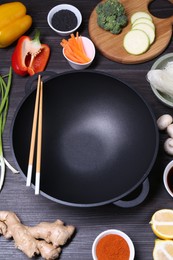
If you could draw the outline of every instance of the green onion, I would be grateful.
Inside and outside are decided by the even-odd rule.
[[[5,175],[5,164],[9,168],[14,172],[17,172],[8,162],[4,157],[3,153],[3,132],[4,130],[7,117],[9,100],[9,94],[12,83],[12,69],[10,66],[9,72],[8,74],[4,76],[0,76],[0,165],[1,169],[0,178],[0,191],[2,188],[4,183]],[[6,79],[7,77],[7,81]]]

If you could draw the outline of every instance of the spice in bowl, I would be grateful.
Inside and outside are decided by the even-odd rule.
[[[65,36],[67,36],[74,32],[78,29],[81,24],[82,20],[82,16],[80,11],[74,6],[69,4],[61,4],[57,5],[50,10],[47,17],[47,21],[51,29],[53,30],[60,35]]]
[[[55,13],[52,18],[52,26],[56,29],[60,31],[69,31],[76,27],[77,25],[77,18],[75,14],[71,11],[66,9],[62,10],[61,10]]]
[[[129,247],[125,239],[118,235],[114,234],[109,234],[111,235],[104,236],[98,243],[96,249],[96,254],[99,260],[103,260],[107,258],[108,256],[109,260],[113,255],[114,257],[114,259],[121,260],[128,260],[130,255],[130,252]]]
[[[92,251],[92,255],[94,260],[114,260],[112,259],[121,260],[133,260],[134,258],[134,248],[133,244],[131,240],[124,232],[117,230],[112,229],[114,230],[108,230],[103,232],[99,235],[98,235],[93,244]]]

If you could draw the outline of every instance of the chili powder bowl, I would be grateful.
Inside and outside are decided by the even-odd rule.
[[[61,4],[57,5],[50,10],[47,17],[47,21],[51,29],[55,31],[57,33],[62,36],[67,36],[74,32],[78,29],[81,24],[82,20],[82,16],[80,11],[74,6],[69,4]]]
[[[109,260],[113,259],[120,260],[134,260],[135,255],[135,251],[133,243],[129,236],[123,232],[119,230],[114,229],[110,229],[103,232],[98,235],[94,241],[92,248],[92,254],[93,260],[103,260],[105,259]]]

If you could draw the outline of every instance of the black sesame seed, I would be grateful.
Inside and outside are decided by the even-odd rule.
[[[54,28],[60,31],[69,31],[73,29],[77,26],[77,18],[75,14],[72,11],[64,9],[65,10],[61,10],[55,13],[52,18],[52,24]]]

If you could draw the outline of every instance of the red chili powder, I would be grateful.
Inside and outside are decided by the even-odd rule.
[[[111,234],[103,237],[98,243],[96,249],[96,253],[98,260],[129,260],[130,252],[129,247],[126,241],[120,236],[115,234]]]

